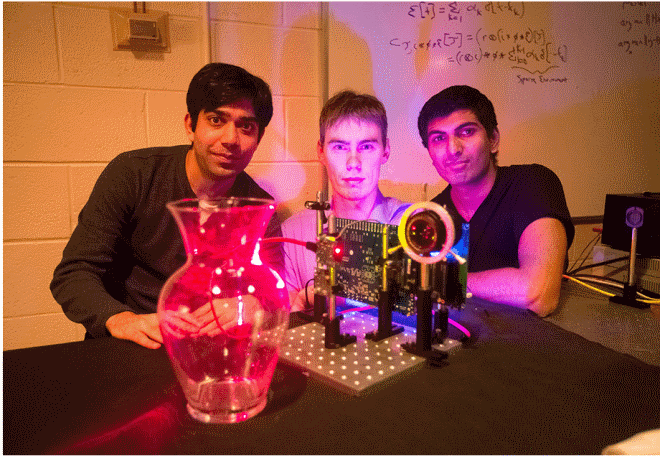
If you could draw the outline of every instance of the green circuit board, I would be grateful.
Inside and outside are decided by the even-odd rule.
[[[374,306],[378,304],[379,291],[383,280],[383,244],[392,249],[400,244],[398,237],[398,226],[366,221],[358,221],[336,218],[337,231],[342,231],[343,253],[339,262],[335,262],[333,258],[334,242],[320,242],[316,253],[317,267],[315,278],[315,289],[322,294],[329,294],[331,288],[328,272],[330,265],[335,265],[336,296],[338,296]],[[415,299],[418,287],[420,265],[409,257],[401,248],[388,256],[388,287],[394,295],[394,310],[405,315],[412,315],[416,313]],[[449,305],[459,307],[465,302],[467,271],[467,264],[461,265],[454,259],[448,257],[447,261],[436,263],[432,280],[438,297]],[[468,227],[464,225],[462,237],[456,246],[458,254],[467,259]]]

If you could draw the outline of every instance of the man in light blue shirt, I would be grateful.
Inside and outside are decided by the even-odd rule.
[[[336,217],[353,220],[372,220],[388,224],[398,224],[406,208],[410,205],[395,198],[383,196],[378,186],[381,166],[388,161],[390,153],[389,141],[387,137],[387,121],[385,109],[381,102],[373,96],[349,91],[342,91],[333,96],[323,107],[320,118],[320,138],[317,144],[317,151],[320,162],[325,166],[332,190],[331,211]],[[290,293],[293,311],[305,309],[307,302],[305,291],[312,281],[316,264],[315,254],[301,246],[285,242],[284,246],[285,262],[285,281]],[[297,240],[315,242],[317,237],[316,211],[304,210],[291,217],[282,224],[283,236]],[[314,294],[310,288],[309,297]]]

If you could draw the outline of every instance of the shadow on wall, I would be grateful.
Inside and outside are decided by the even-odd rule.
[[[341,90],[350,89],[375,95],[373,79],[373,59],[367,42],[358,35],[347,25],[339,21],[331,14],[328,20],[328,26],[329,42],[334,44],[328,51],[328,83],[329,97]],[[336,36],[342,37],[339,40]]]
[[[302,58],[301,49],[309,49],[309,43],[302,42],[306,37],[316,35],[316,31],[310,31],[310,25],[319,21],[318,15],[310,13],[301,16],[279,37],[273,36],[271,42],[282,44],[272,49],[273,59],[268,63],[272,80],[267,80],[275,96],[281,97],[283,105],[281,110],[283,117],[277,119],[277,111],[264,137],[270,148],[270,157],[263,153],[259,156],[255,155],[247,170],[259,185],[272,195],[278,204],[277,211],[282,222],[294,213],[304,209],[304,201],[316,199],[316,191],[323,189],[324,179],[322,167],[316,159],[316,142],[318,138],[318,116],[320,112],[320,68],[310,69],[310,62],[319,61],[313,54],[307,59]],[[306,118],[313,115],[313,121]]]
[[[318,78],[319,99],[325,100],[340,90],[349,89],[364,93],[376,94],[374,88],[372,55],[367,42],[345,24],[330,16],[327,23],[328,32],[336,36],[330,38],[334,48],[328,49],[322,32],[318,37],[319,55],[319,68],[316,74],[300,58],[301,40],[307,35],[299,31],[309,28],[309,24],[318,19],[314,14],[307,14],[297,19],[291,26],[293,31],[286,32],[283,38],[280,58],[272,64],[278,65],[281,93],[285,97],[310,91],[309,78]],[[327,190],[327,177],[325,171],[317,161],[316,146],[318,139],[318,117],[322,106],[319,102],[317,109],[293,112],[292,105],[284,104],[284,129],[286,138],[276,138],[277,145],[285,141],[287,163],[269,162],[256,163],[250,167],[255,169],[258,181],[279,203],[278,212],[282,221],[294,213],[304,210],[304,201],[315,200],[317,191]],[[431,199],[447,185],[442,181],[431,184],[419,183],[410,183],[397,179],[396,173],[390,173],[389,180],[381,179],[380,187],[385,196],[393,196],[408,202],[416,202]],[[332,74],[322,74],[332,67]],[[382,168],[393,166],[391,161]],[[305,120],[301,129],[300,118]],[[324,59],[327,51],[327,63]],[[304,116],[313,116],[313,120]],[[274,131],[270,134],[280,134]]]
[[[328,64],[331,71],[328,75],[330,96],[341,90],[350,89],[360,92],[376,95],[374,79],[374,71],[387,71],[386,67],[374,70],[374,59],[368,43],[345,23],[338,20],[330,13],[328,24],[329,40],[333,47],[328,50],[329,55]],[[440,192],[446,185],[440,178],[431,183],[412,183],[406,181],[406,172],[410,172],[410,165],[405,157],[399,155],[408,153],[406,149],[392,147],[390,158],[381,170],[380,188],[384,195],[396,197],[403,201],[410,202],[424,201],[432,198]],[[393,106],[387,106],[388,93],[383,93],[380,97],[388,113],[388,136],[391,136],[397,125],[402,123],[402,119],[392,118]],[[424,73],[429,64],[427,54],[421,53],[415,61],[415,67],[418,73]],[[419,32],[420,36],[425,36],[431,33],[429,29],[421,28]],[[397,164],[405,163],[409,166],[405,168],[397,168]],[[429,161],[415,166],[429,166]],[[388,78],[384,73],[380,78]]]
[[[321,166],[317,164],[310,166],[297,162],[290,162],[286,163],[258,163],[249,165],[248,172],[263,189],[270,193],[278,204],[277,211],[282,222],[294,213],[304,209],[304,201],[316,199],[316,191],[321,188],[317,182],[321,180]]]

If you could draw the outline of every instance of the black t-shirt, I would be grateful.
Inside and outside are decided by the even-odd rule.
[[[518,247],[521,235],[527,226],[537,219],[551,217],[560,220],[565,228],[569,248],[574,236],[574,229],[566,202],[561,182],[551,170],[540,164],[498,167],[494,185],[486,198],[479,207],[470,221],[468,271],[474,272],[507,267],[519,267],[518,256]],[[450,185],[431,201],[446,207],[452,217],[456,217],[462,223],[466,222],[458,212],[450,196]]]
[[[91,336],[98,337],[108,335],[105,324],[109,317],[120,312],[155,313],[160,289],[169,276],[185,263],[186,257],[182,237],[173,217],[165,207],[168,202],[196,196],[189,184],[185,169],[185,158],[190,145],[150,148],[122,153],[110,162],[98,179],[87,203],[79,214],[78,223],[64,251],[62,260],[55,270],[51,286],[51,291],[69,319],[84,325]],[[242,171],[227,194],[237,197],[273,198],[255,183],[246,173]],[[262,249],[262,260],[283,273],[283,257],[280,243],[269,243]],[[275,215],[269,224],[265,237],[281,237],[280,222]]]

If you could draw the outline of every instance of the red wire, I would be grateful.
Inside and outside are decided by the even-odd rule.
[[[303,246],[304,248],[307,244],[307,242],[298,240],[297,239],[281,237],[272,237],[270,238],[266,238],[261,241],[262,243],[275,242],[287,242]]]

